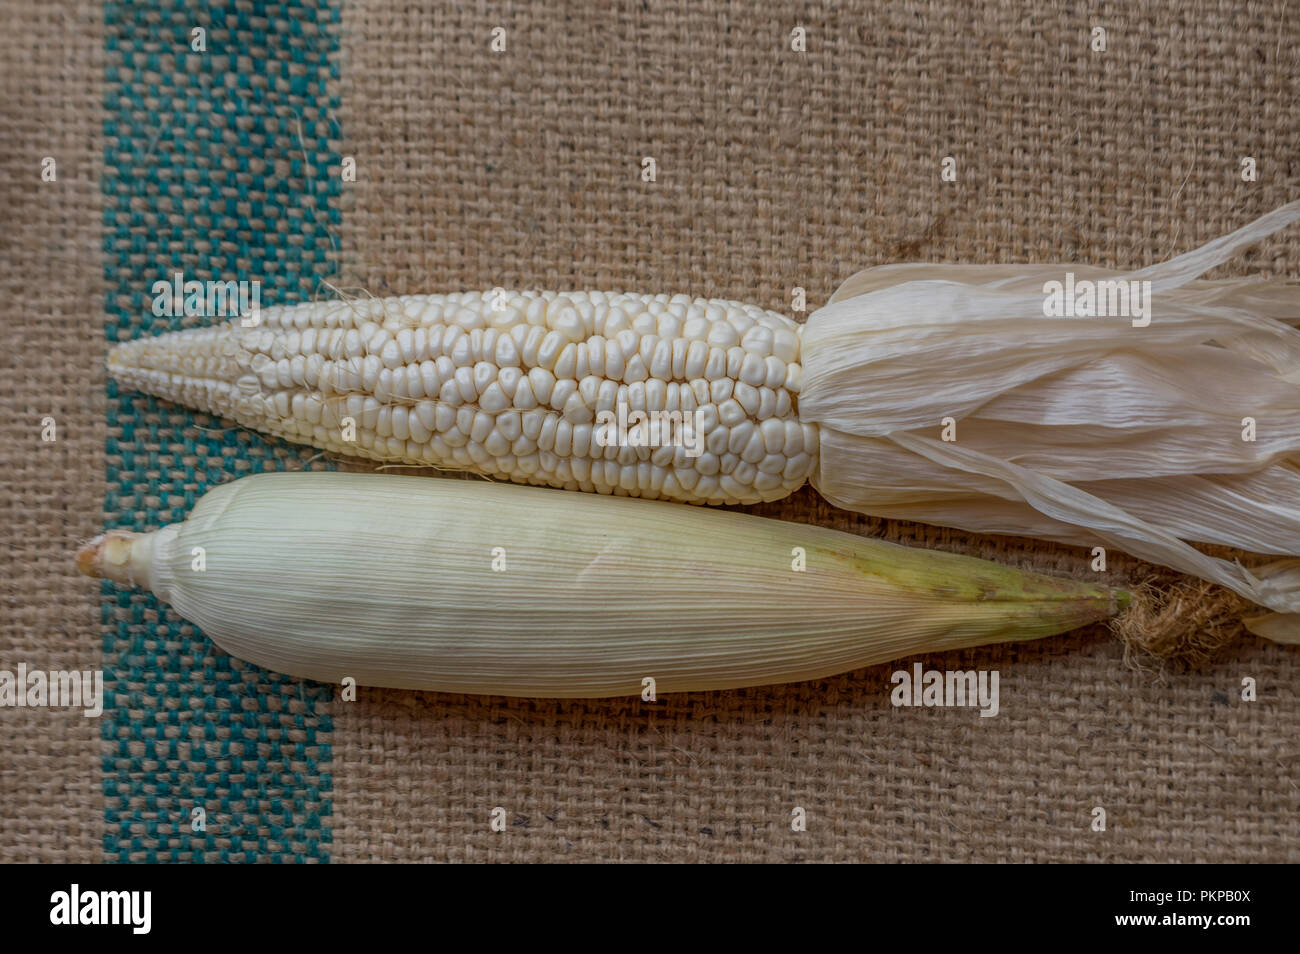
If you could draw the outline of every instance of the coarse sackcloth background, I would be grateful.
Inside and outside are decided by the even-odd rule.
[[[181,518],[205,489],[245,473],[340,463],[114,387],[101,370],[108,343],[201,321],[151,315],[151,284],[163,277],[260,280],[269,304],[329,294],[328,286],[395,294],[509,286],[679,292],[748,301],[789,314],[791,288],[805,287],[812,311],[854,270],[887,262],[1087,261],[1110,266],[1149,264],[1231,230],[1300,194],[1300,10],[1284,1],[1049,5],[917,0],[847,4],[668,2],[411,4],[368,0],[141,4],[0,0],[0,322],[0,509],[5,525],[0,668],[104,669],[108,694],[102,719],[54,709],[0,709],[0,861],[1300,861],[1297,653],[1247,638],[1193,671],[1137,671],[1103,627],[1042,641],[920,658],[925,667],[999,670],[1002,713],[891,707],[888,665],[812,683],[641,700],[547,702],[364,690],[356,703],[335,702],[333,688],[268,673],[229,658],[154,598],[78,577],[71,552],[105,525],[142,528]],[[1087,551],[873,519],[834,510],[809,490],[757,512],[1082,577]],[[1300,277],[1300,234],[1276,236],[1216,273]],[[1146,577],[1150,568],[1111,554],[1114,582]],[[1259,180],[1242,182],[1241,157],[1255,157]],[[955,158],[958,181],[940,181],[942,157]],[[489,812],[507,809],[507,831],[490,831]],[[1240,700],[1245,676],[1258,681],[1258,702]],[[790,830],[794,806],[807,810],[808,831]],[[356,159],[356,182],[341,181],[342,157]],[[656,158],[657,182],[641,180],[644,156]],[[807,30],[806,52],[790,50],[794,27]],[[506,50],[490,51],[493,27],[505,28]],[[1091,49],[1092,27],[1106,29],[1106,51]],[[55,419],[58,441],[41,441],[44,418]],[[1106,831],[1091,830],[1094,807],[1106,810]],[[56,180],[42,181],[43,158],[55,159]]]

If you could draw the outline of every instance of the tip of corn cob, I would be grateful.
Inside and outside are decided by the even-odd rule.
[[[111,530],[94,538],[79,548],[76,557],[76,565],[83,574],[92,578],[107,579],[127,585],[136,585],[140,584],[138,541],[151,535],[119,530]]]
[[[76,555],[76,564],[78,569],[82,574],[94,578],[101,578],[102,574],[99,570],[99,564],[104,541],[104,535],[99,535],[79,548]]]
[[[237,326],[232,323],[169,333],[115,344],[108,350],[107,370],[121,385],[207,412],[233,417],[240,393],[239,384],[248,369],[240,365],[236,344]]]

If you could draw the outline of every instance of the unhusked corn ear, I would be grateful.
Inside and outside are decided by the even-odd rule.
[[[508,480],[602,493],[714,504],[752,503],[783,498],[803,484],[817,466],[818,432],[798,418],[800,326],[776,313],[733,301],[597,292],[486,292],[331,301],[264,308],[257,327],[243,327],[242,320],[118,344],[109,353],[109,372],[125,385],[299,443],[370,459],[468,470]],[[660,414],[686,416],[699,428],[690,448],[650,429]],[[625,438],[601,443],[602,411],[617,415],[624,410]]]
[[[519,696],[586,697],[639,695],[652,678],[659,692],[711,690],[817,678],[913,654],[1047,636],[1116,614],[1129,595],[1097,583],[1046,577],[955,554],[905,547],[837,531],[725,511],[497,484],[375,474],[273,473],[243,478],[206,492],[183,522],[146,533],[112,530],[83,547],[77,563],[88,574],[149,589],[236,657],[285,673],[337,684],[349,676],[361,685]]]

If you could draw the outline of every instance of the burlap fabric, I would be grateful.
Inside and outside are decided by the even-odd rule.
[[[34,669],[83,670],[100,668],[103,659],[98,587],[78,575],[68,557],[79,541],[98,531],[105,494],[104,328],[101,206],[103,29],[97,4],[84,3],[51,10],[5,3],[0,19],[0,217],[0,268],[3,386],[0,390],[0,504],[6,539],[0,550],[0,668],[14,673],[21,662]],[[0,708],[0,860],[91,861],[100,859],[104,820],[99,722],[66,710]],[[42,161],[52,157],[54,181],[42,181]],[[42,440],[45,418],[53,418],[55,442]]]
[[[125,53],[94,7],[63,15],[7,3],[4,55],[5,332],[4,505],[9,524],[0,664],[107,665],[128,683],[99,727],[67,713],[0,711],[0,857],[392,861],[1235,861],[1300,859],[1296,653],[1248,639],[1194,671],[1156,675],[1126,667],[1120,646],[1100,627],[1040,642],[919,659],[926,667],[999,669],[1001,713],[891,707],[888,665],[809,684],[638,701],[534,702],[366,690],[357,703],[327,702],[328,692],[237,667],[159,607],[129,602],[74,577],[66,548],[107,521],[123,525],[186,507],[186,495],[251,468],[301,465],[307,454],[249,436],[195,440],[195,419],[161,405],[102,403],[104,328],[143,329],[125,300],[118,217],[101,221],[97,184],[132,181],[101,134]],[[509,285],[670,291],[741,299],[789,313],[791,288],[804,287],[812,309],[855,269],[889,261],[1086,261],[1140,265],[1191,247],[1300,195],[1294,82],[1300,23],[1282,1],[1251,6],[1196,0],[1101,11],[974,3],[893,3],[808,11],[783,4],[435,5],[351,2],[320,8],[326,80],[270,97],[269,115],[307,115],[305,168],[355,158],[357,181],[318,195],[330,246],[275,287],[285,298],[325,275],[334,285],[385,294]],[[836,511],[808,491],[758,512],[1075,575],[1087,573],[1084,551],[882,521]],[[264,700],[240,730],[269,730],[257,762],[227,747],[149,748],[149,715],[207,697],[218,714],[250,696]],[[293,196],[254,166],[241,171],[258,202],[232,212],[252,234],[283,234]],[[1300,236],[1290,232],[1259,247],[1220,273],[1300,274]],[[187,838],[177,817],[200,788],[241,831]],[[239,673],[256,691],[148,692],[196,672]],[[233,23],[286,52],[296,3],[274,16]],[[38,181],[38,158],[61,147],[77,156],[65,187],[57,197]],[[276,151],[278,183],[312,181],[276,137],[235,145]],[[293,241],[266,239],[244,267],[273,271]],[[157,224],[202,243],[205,226],[176,209]],[[41,445],[39,418],[68,416],[66,442]],[[1110,576],[1123,582],[1150,570],[1111,554]],[[158,501],[123,503],[127,480],[145,481]],[[167,678],[148,669],[180,648],[184,662]],[[150,447],[165,459],[156,476],[132,457]],[[165,623],[164,638],[140,655],[132,647]],[[1257,680],[1258,701],[1241,700],[1242,678]],[[1258,181],[1241,181],[1244,156],[1256,159]],[[793,808],[806,809],[808,831],[791,831]],[[957,182],[940,181],[940,163],[955,159]],[[806,30],[806,52],[790,49],[795,27]],[[643,158],[655,158],[656,182],[642,180]],[[496,807],[506,809],[506,831],[489,827]],[[1106,51],[1093,51],[1093,27],[1105,29]],[[494,27],[504,28],[505,51],[492,52]],[[1106,831],[1093,831],[1094,808],[1106,810]]]

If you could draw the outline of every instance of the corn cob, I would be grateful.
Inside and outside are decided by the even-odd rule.
[[[1300,564],[1282,562],[1258,572],[1199,552],[1189,540],[1291,557],[1300,555],[1300,302],[1294,285],[1256,280],[1196,281],[1242,248],[1300,219],[1300,202],[1293,202],[1231,234],[1172,260],[1128,273],[1083,266],[882,266],[854,275],[802,326],[761,308],[730,301],[592,292],[491,292],[313,303],[266,309],[257,329],[236,322],[119,344],[109,354],[109,369],[122,383],[296,442],[376,460],[465,469],[518,482],[704,504],[748,504],[785,497],[808,480],[835,505],[877,515],[1121,550],[1222,585],[1281,616],[1250,621],[1258,633],[1300,642]],[[1122,318],[1064,319],[1045,316],[1044,284],[1076,272],[1087,281],[1148,284],[1147,327]],[[698,426],[698,446],[654,440],[642,422],[611,442],[600,420],[625,411],[684,415]]]
[[[335,683],[350,676],[360,685],[518,696],[592,697],[640,694],[652,678],[658,692],[711,690],[818,678],[917,653],[1044,637],[1111,616],[1128,603],[1129,594],[1106,586],[1040,576],[969,557],[909,548],[813,526],[635,499],[609,499],[520,486],[370,474],[278,473],[246,477],[207,492],[184,521],[146,534],[112,530],[83,547],[77,559],[83,573],[150,589],[234,656],[284,673]]]
[[[592,292],[517,292],[505,296],[478,292],[303,304],[262,309],[257,328],[245,328],[242,320],[119,344],[109,353],[109,371],[123,384],[293,441],[364,458],[465,469],[500,478],[562,488],[714,504],[778,500],[803,485],[817,462],[817,429],[797,416],[799,326],[779,314],[734,302]],[[648,419],[627,429],[627,441],[601,443],[598,415],[636,412],[688,415],[698,430],[697,456],[685,442],[652,444]]]

